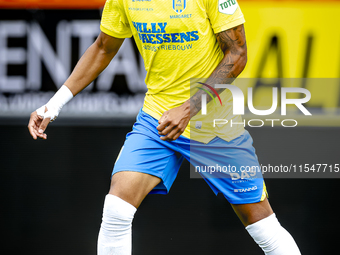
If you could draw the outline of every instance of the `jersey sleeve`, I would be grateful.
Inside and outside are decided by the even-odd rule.
[[[127,17],[125,13],[124,8],[121,3],[117,0],[107,0],[104,7],[100,26],[101,31],[111,36],[118,38],[128,38],[132,36],[132,34],[130,26]]]
[[[246,21],[245,20],[242,12],[237,1],[238,0],[206,0],[206,11],[212,27],[215,34],[224,31],[242,24]]]

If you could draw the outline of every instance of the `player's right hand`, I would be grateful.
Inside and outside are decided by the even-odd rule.
[[[50,121],[50,119],[49,117],[45,118],[40,114],[39,115],[37,111],[42,108],[39,108],[39,109],[31,113],[29,122],[28,127],[30,133],[34,140],[35,138],[35,141],[38,137],[43,139],[47,139],[47,135],[44,133]],[[48,110],[46,106],[45,107],[45,113]]]
[[[69,101],[73,98],[73,94],[67,86],[63,85],[47,103],[47,104],[39,108],[31,114],[28,126],[29,131],[31,135],[34,139],[40,138],[47,139],[47,135],[44,133],[47,127],[48,123],[54,121],[58,116],[63,106]]]

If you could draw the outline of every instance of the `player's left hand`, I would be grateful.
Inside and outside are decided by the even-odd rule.
[[[161,135],[160,139],[166,141],[166,140],[171,141],[173,141],[179,138],[179,137],[184,131],[188,124],[190,120],[190,110],[186,103],[185,104],[167,111],[163,114],[158,123],[160,124],[157,128],[158,132],[159,130],[159,135]]]

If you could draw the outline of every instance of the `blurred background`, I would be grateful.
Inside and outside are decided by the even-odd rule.
[[[27,126],[30,113],[47,102],[67,78],[79,58],[98,35],[101,13],[104,1],[55,0],[51,1],[28,0],[24,1],[0,0],[0,198],[1,254],[96,254],[96,241],[101,219],[104,198],[109,188],[111,171],[115,160],[138,111],[142,104],[146,86],[144,82],[145,72],[142,60],[132,39],[127,39],[111,64],[92,84],[65,107],[57,121],[48,127],[48,141],[34,141],[28,133]],[[285,85],[286,80],[291,86],[307,88],[313,97],[305,106],[314,114],[308,121],[297,113],[293,116],[300,123],[296,128],[271,127],[247,128],[253,137],[260,163],[269,165],[339,164],[340,124],[340,27],[340,1],[238,0],[246,19],[245,27],[248,45],[248,64],[241,77],[253,85],[255,106],[267,106],[271,101],[271,88]],[[229,254],[238,255],[262,253],[249,236],[225,199],[214,195],[202,179],[191,179],[189,163],[185,161],[168,196],[152,195],[147,197],[136,214],[133,226],[133,254],[148,255],[164,254]],[[333,254],[339,237],[338,231],[340,224],[336,221],[340,174],[320,175],[307,174],[266,179],[270,202],[282,225],[295,237],[303,255]]]

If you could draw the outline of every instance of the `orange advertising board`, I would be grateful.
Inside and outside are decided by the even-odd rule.
[[[23,9],[93,9],[102,8],[104,5],[106,0],[0,0],[0,8]],[[265,2],[295,2],[299,1],[306,2],[321,2],[320,0],[293,0],[295,1],[289,0],[259,0]],[[340,0],[322,0],[322,2],[336,2],[340,2]],[[245,2],[251,2],[254,0],[239,0],[240,3]]]
[[[0,0],[0,8],[24,9],[94,9],[101,8],[105,5],[105,0]]]

